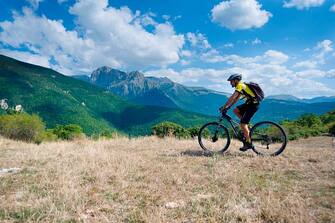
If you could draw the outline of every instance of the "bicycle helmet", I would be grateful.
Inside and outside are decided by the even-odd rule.
[[[236,74],[232,74],[227,80],[227,81],[236,80],[241,80],[242,79],[242,75],[237,73]]]

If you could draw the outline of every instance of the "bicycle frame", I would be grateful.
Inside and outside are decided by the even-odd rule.
[[[235,137],[239,140],[243,142],[243,138],[239,137],[237,126],[239,126],[239,123],[230,116],[226,114],[222,114],[221,118],[220,116],[219,124],[220,122],[220,125],[223,120],[227,120],[229,122],[232,129]]]

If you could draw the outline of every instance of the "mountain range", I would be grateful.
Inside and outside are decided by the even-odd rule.
[[[189,87],[173,82],[167,78],[147,77],[143,73],[136,71],[128,73],[107,67],[102,67],[92,72],[90,76],[79,76],[73,77],[67,76],[50,69],[26,63],[4,56],[0,54],[0,99],[8,99],[10,106],[21,104],[28,113],[38,113],[43,119],[49,129],[59,124],[79,124],[87,134],[98,133],[104,131],[117,131],[134,135],[142,135],[149,134],[153,125],[163,121],[170,121],[178,123],[185,127],[204,124],[206,122],[216,120],[218,109],[227,99],[229,94],[198,87]],[[284,95],[282,96],[272,96],[265,99],[255,117],[254,122],[261,120],[271,120],[278,121],[295,118],[305,113],[321,114],[335,109],[335,103],[332,97],[322,97],[311,99],[298,99]]]
[[[331,102],[335,102],[335,96],[321,96],[308,99],[304,98],[305,99],[301,99],[291,95],[287,95],[283,94],[281,95],[272,95],[267,97],[267,99],[272,99],[288,101],[292,101],[306,103],[314,103]]]
[[[135,71],[127,73],[119,70],[104,66],[93,71],[90,76],[73,76],[76,78],[90,83],[103,88],[131,102],[144,105],[155,105],[172,108],[178,108],[207,115],[218,115],[218,108],[226,102],[230,94],[222,92],[215,91],[200,87],[189,87],[176,83],[165,77],[161,78],[145,76],[142,72]],[[255,116],[254,121],[267,120],[280,121],[286,119],[294,119],[305,113],[312,113],[321,114],[326,112],[335,108],[335,97],[320,97],[309,99],[302,99],[289,95],[273,95],[265,98],[260,109]]]
[[[27,113],[38,113],[46,123],[50,129],[58,124],[67,124],[71,123],[78,124],[84,129],[85,133],[89,134],[98,133],[104,131],[118,131],[134,135],[140,135],[149,134],[152,125],[164,121],[172,121],[180,124],[186,127],[202,124],[214,118],[208,116],[185,111],[177,108],[172,108],[140,105],[129,102],[122,98],[102,88],[62,74],[50,69],[18,61],[0,54],[0,99],[8,99],[10,106],[21,104]]]

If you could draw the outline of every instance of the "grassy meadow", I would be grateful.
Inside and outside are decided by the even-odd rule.
[[[0,173],[0,222],[335,222],[335,155],[331,137],[315,137],[291,141],[282,155],[278,157],[259,157],[251,152],[243,153],[237,151],[241,143],[233,141],[227,153],[223,156],[204,156],[196,140],[178,140],[174,138],[159,138],[151,136],[131,139],[125,138],[95,141],[84,139],[67,142],[63,141],[44,143],[37,145],[0,138],[0,169],[14,167],[22,169],[16,173]]]

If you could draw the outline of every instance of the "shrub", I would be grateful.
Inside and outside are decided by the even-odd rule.
[[[324,124],[327,124],[335,122],[335,111],[330,111],[332,112],[329,112],[321,116],[321,119]]]
[[[97,140],[102,138],[105,139],[111,139],[121,137],[126,137],[126,135],[116,131],[106,130],[101,131],[103,132],[92,134],[91,137],[92,139]]]
[[[11,115],[7,114],[0,116],[0,134],[11,139],[24,141],[31,142],[39,142],[39,139],[45,130],[45,125],[42,120],[39,116],[35,114],[31,115],[24,113],[16,114]]]
[[[322,123],[321,118],[314,114],[304,114],[306,115],[302,115],[296,122],[298,125],[306,127],[318,127],[322,125]]]
[[[84,135],[82,128],[78,125],[74,124],[71,124],[67,125],[57,125],[52,131],[52,133],[56,135],[59,139],[68,140],[72,140],[76,138],[80,137]]]
[[[176,129],[176,130],[173,135],[178,138],[180,139],[181,138],[190,138],[190,134],[188,130],[184,128],[180,128]]]
[[[197,137],[201,127],[199,126],[193,126],[195,127],[191,127],[187,129],[189,133],[190,137],[194,138]]]
[[[57,135],[54,134],[52,129],[48,129],[45,131],[41,132],[41,134],[39,134],[35,141],[35,142],[39,144],[39,143],[49,141],[56,141],[58,139]]]
[[[159,137],[174,136],[180,138],[188,138],[190,135],[188,131],[181,126],[175,123],[171,122],[162,122],[152,127],[152,133],[153,135],[157,135]]]
[[[121,134],[116,133],[118,132],[107,130],[102,131],[99,135],[99,137],[108,138],[115,138],[119,136]]]
[[[329,131],[328,132],[333,136],[335,136],[335,122],[332,122],[329,126]]]

